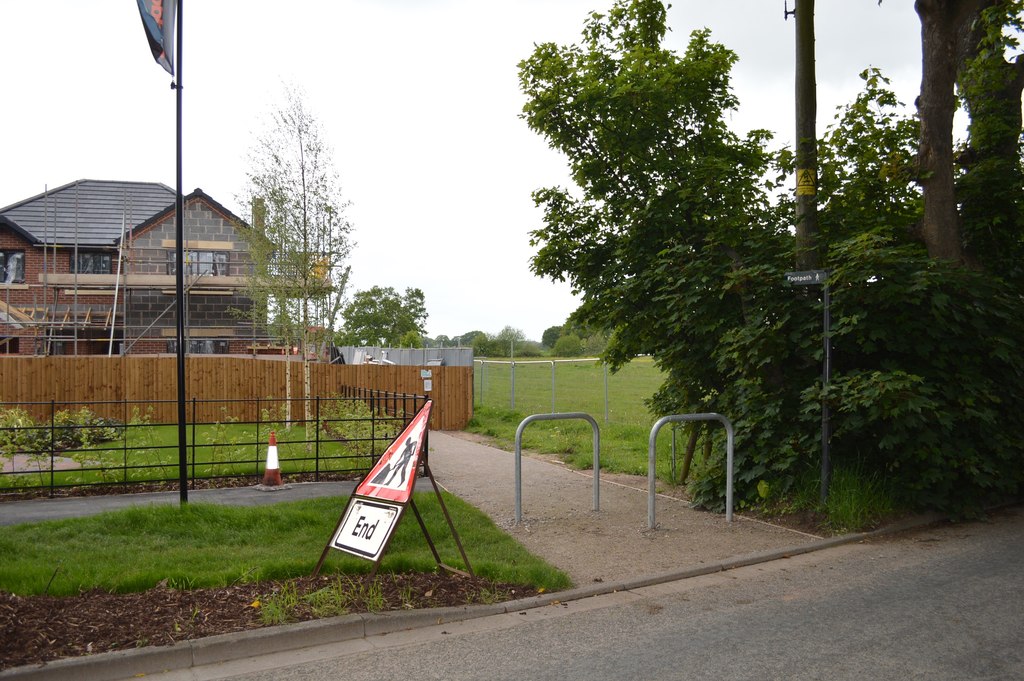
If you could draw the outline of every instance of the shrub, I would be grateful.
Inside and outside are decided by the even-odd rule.
[[[762,316],[727,329],[714,353],[731,382],[705,397],[704,408],[736,417],[736,503],[758,503],[757,485],[763,481],[782,494],[792,486],[796,469],[819,459],[821,398],[827,398],[832,414],[831,454],[836,466],[855,467],[868,477],[877,475],[889,483],[900,504],[961,514],[970,513],[986,503],[1015,496],[1024,490],[1024,458],[1019,451],[1024,435],[1024,298],[992,275],[931,260],[918,246],[900,246],[878,236],[866,233],[831,247],[833,376],[827,395],[821,389],[820,305],[811,294],[789,291],[784,297],[757,288],[753,276],[742,279],[752,308],[763,310]],[[701,471],[691,488],[698,502],[720,508],[724,491],[724,462],[716,459]],[[669,385],[659,397],[686,403]]]
[[[552,354],[557,357],[578,357],[582,355],[584,347],[580,338],[573,334],[559,337],[555,344]]]
[[[16,407],[0,408],[0,455],[11,462],[15,454],[25,454],[30,456],[35,456],[48,450],[48,438],[47,429],[36,425],[31,416],[26,410]]]

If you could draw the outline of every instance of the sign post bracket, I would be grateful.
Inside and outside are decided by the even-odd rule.
[[[443,514],[445,518],[467,571],[470,576],[475,576],[465,550],[443,498],[439,487],[438,486],[428,463],[424,460],[424,472],[430,481]],[[462,574],[466,573],[446,565],[438,561],[439,566],[450,571]],[[426,527],[420,521],[425,535],[426,535]],[[414,506],[414,511],[419,519],[419,515]]]

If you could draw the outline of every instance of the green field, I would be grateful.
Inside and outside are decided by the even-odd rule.
[[[511,410],[527,414],[557,412],[586,412],[601,422],[641,425],[652,419],[644,401],[652,396],[665,378],[649,357],[640,357],[613,373],[596,360],[565,360],[510,362],[477,362],[474,373],[474,405]]]
[[[516,431],[526,416],[556,412],[583,412],[594,418],[599,427],[601,469],[643,476],[648,472],[649,438],[652,427],[659,417],[651,412],[644,403],[663,383],[664,376],[649,357],[634,360],[615,373],[607,372],[603,365],[594,361],[554,362],[554,410],[552,406],[552,362],[515,362],[515,395],[512,399],[512,364],[495,362],[478,363],[475,372],[474,417],[466,430],[493,437],[501,447],[514,449]],[[593,428],[584,420],[535,421],[526,427],[522,436],[522,449],[557,455],[568,464],[579,469],[593,468]],[[673,484],[679,480],[687,434],[692,425],[680,425],[676,431],[668,425],[660,431],[657,444],[656,474],[660,482]],[[676,444],[673,455],[673,433]]]

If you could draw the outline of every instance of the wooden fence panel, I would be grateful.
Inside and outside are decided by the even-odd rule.
[[[104,416],[122,419],[136,406],[142,416],[149,410],[152,421],[172,423],[177,419],[177,366],[175,357],[76,357],[0,357],[0,403],[41,402],[39,410],[49,417],[49,402],[66,403],[95,403],[94,411]],[[186,400],[196,399],[196,421],[213,422],[229,416],[250,422],[259,418],[259,400],[285,400],[287,377],[290,373],[294,416],[300,415],[303,392],[302,362],[255,358],[206,356],[186,358]],[[331,365],[311,364],[311,396],[335,397],[352,388],[421,395],[427,394],[435,401],[430,428],[441,430],[462,430],[473,415],[473,367],[431,367],[384,365]],[[231,404],[203,404],[202,400],[233,400]],[[428,394],[423,374],[429,369],[431,388]],[[186,408],[191,419],[192,406]]]

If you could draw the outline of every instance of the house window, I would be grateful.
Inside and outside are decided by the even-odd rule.
[[[186,273],[195,276],[201,275],[224,276],[228,275],[228,253],[224,251],[207,251],[187,250],[185,254],[185,259],[188,265]],[[168,269],[168,274],[176,274],[176,251],[168,251],[169,262]]]
[[[228,354],[228,341],[216,339],[189,339],[187,346],[187,354]],[[167,343],[167,349],[168,353],[176,353],[177,344],[176,340],[169,340]]]
[[[71,271],[84,274],[108,274],[112,273],[113,258],[111,253],[88,251],[81,251],[76,254],[71,256]]]
[[[24,251],[0,250],[0,283],[6,284],[19,283],[24,283],[25,279],[24,260]]]

